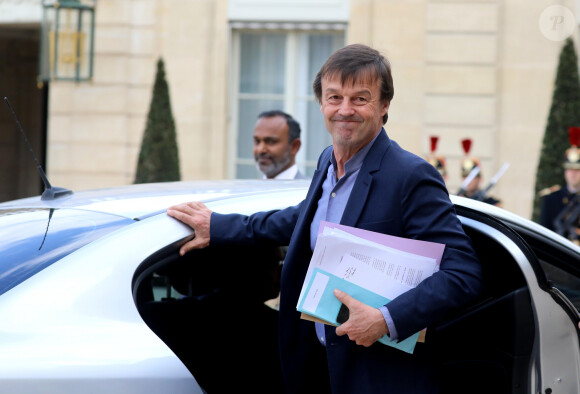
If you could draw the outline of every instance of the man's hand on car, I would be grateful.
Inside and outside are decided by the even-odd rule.
[[[167,214],[172,217],[181,221],[189,226],[194,230],[195,234],[194,238],[182,246],[180,250],[180,255],[183,255],[193,249],[200,249],[209,246],[210,240],[210,223],[212,211],[200,202],[189,202],[169,207],[167,210]]]

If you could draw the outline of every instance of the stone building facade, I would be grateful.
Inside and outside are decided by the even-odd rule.
[[[79,190],[132,183],[150,102],[157,58],[164,58],[179,143],[181,171],[184,180],[248,177],[251,162],[245,142],[256,114],[246,108],[260,109],[269,98],[298,117],[308,136],[308,148],[298,160],[307,171],[328,139],[316,112],[317,105],[302,79],[309,79],[316,64],[317,48],[333,49],[340,44],[362,42],[377,48],[392,61],[395,91],[386,130],[403,147],[421,156],[428,156],[430,135],[439,135],[438,153],[446,156],[449,192],[454,193],[460,185],[461,138],[473,139],[472,154],[481,159],[484,185],[506,161],[510,166],[491,193],[503,200],[503,207],[525,217],[531,216],[536,168],[552,95],[558,57],[564,41],[551,39],[539,22],[541,15],[555,1],[475,0],[205,0],[98,0],[96,11],[94,77],[91,82],[52,81],[39,90],[33,72],[17,64],[35,64],[41,14],[40,0],[0,0],[0,60],[1,90],[8,92],[16,99],[25,126],[53,185]],[[2,176],[2,184],[13,182],[15,188],[0,187],[1,200],[41,192],[21,142],[14,137],[10,117],[0,113],[0,150],[4,163],[23,163]],[[272,93],[244,90],[245,67],[257,65],[269,71],[273,66],[248,56],[252,48],[266,48],[277,40],[285,43],[285,66],[297,69],[296,74],[286,73],[284,85]],[[576,13],[577,3],[572,0],[556,3]],[[293,92],[287,89],[294,84],[305,87]]]

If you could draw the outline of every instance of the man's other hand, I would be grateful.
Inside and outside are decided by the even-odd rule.
[[[210,242],[210,223],[212,211],[207,208],[202,202],[190,202],[173,206],[167,209],[167,214],[172,217],[188,225],[194,230],[195,236],[192,240],[183,245],[180,250],[180,255],[183,255],[193,249],[199,249],[207,247]]]
[[[355,299],[346,293],[335,288],[334,294],[342,303],[348,307],[349,311],[349,316],[348,320],[336,328],[336,334],[340,336],[347,334],[350,340],[355,341],[357,345],[361,345],[367,347],[373,344],[384,335],[388,333],[388,328],[383,315],[380,310],[369,306]]]

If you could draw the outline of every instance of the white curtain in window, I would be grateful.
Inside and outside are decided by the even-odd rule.
[[[322,116],[312,90],[312,83],[317,72],[332,52],[344,45],[344,31],[319,31],[285,30],[267,31],[258,31],[242,31],[233,33],[239,35],[239,48],[233,48],[239,52],[233,59],[238,59],[239,81],[235,94],[233,118],[237,127],[235,177],[255,179],[261,176],[254,163],[253,154],[253,129],[260,112],[276,109],[282,110],[292,115],[300,123],[302,131],[302,146],[297,157],[298,164],[302,171],[309,175],[313,173],[317,158],[323,148],[330,144],[330,138],[325,128]]]

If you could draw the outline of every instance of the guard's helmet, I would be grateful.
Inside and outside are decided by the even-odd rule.
[[[567,149],[565,153],[565,157],[564,168],[569,169],[580,169],[580,151],[578,147],[580,143],[580,127],[569,127],[568,131],[569,133],[569,140],[571,147]]]
[[[427,156],[427,161],[435,167],[440,173],[444,178],[447,174],[445,162],[445,156],[437,155],[436,152],[438,137],[436,136],[431,136],[430,139],[431,144],[430,153],[428,157]]]
[[[461,162],[461,174],[464,178],[468,176],[475,167],[480,167],[480,162],[478,158],[469,155],[472,143],[471,139],[466,138],[461,141],[462,145],[465,155]]]

